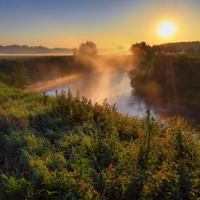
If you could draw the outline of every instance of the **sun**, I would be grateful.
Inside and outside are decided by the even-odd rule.
[[[157,28],[157,34],[161,37],[166,39],[171,37],[174,36],[177,30],[177,28],[175,24],[173,22],[169,21],[165,21],[161,23],[160,23]]]

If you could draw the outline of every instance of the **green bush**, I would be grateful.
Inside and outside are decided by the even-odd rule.
[[[199,199],[200,173],[199,159],[200,155],[199,135],[190,126],[184,118],[176,117],[164,120],[152,117],[149,110],[143,118],[124,116],[117,112],[115,105],[110,105],[106,99],[102,105],[94,104],[78,94],[74,97],[69,89],[68,93],[63,92],[56,97],[48,97],[44,103],[45,96],[31,92],[27,93],[16,89],[7,87],[2,84],[0,88],[0,94],[3,98],[0,108],[0,199],[125,199]]]

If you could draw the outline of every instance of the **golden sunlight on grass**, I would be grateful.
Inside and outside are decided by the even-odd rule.
[[[165,21],[161,23],[157,26],[157,33],[160,37],[165,38],[166,38],[166,39],[171,37],[174,36],[177,30],[177,28],[175,24],[173,22],[169,21]]]

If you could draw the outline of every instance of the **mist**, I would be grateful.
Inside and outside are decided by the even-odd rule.
[[[73,68],[70,68],[69,70],[67,75],[57,78],[57,75],[62,73],[62,71],[59,71],[59,67],[51,69],[56,76],[50,80],[44,80],[38,81],[30,86],[25,90],[29,91],[33,91],[41,93],[46,92],[46,94],[54,96],[56,95],[55,91],[61,92],[61,90],[67,91],[69,87],[70,89],[75,96],[78,91],[82,97],[83,96],[92,101],[92,103],[97,103],[101,104],[106,98],[110,104],[116,103],[119,112],[123,114],[128,114],[133,116],[137,115],[143,116],[147,108],[142,100],[132,95],[133,89],[130,84],[128,73],[133,67],[132,56],[97,56],[93,57],[89,56],[77,56],[74,61]],[[69,68],[68,66],[65,68]]]
[[[112,98],[112,96],[123,94],[128,92],[131,92],[130,81],[127,74],[133,66],[132,67],[131,57],[125,56],[99,56],[95,57],[85,56],[76,56],[73,65],[70,66],[72,67],[66,66],[68,70],[64,77],[62,73],[64,69],[61,70],[60,67],[55,67],[54,63],[49,69],[47,73],[51,73],[51,79],[49,80],[44,79],[44,80],[39,79],[36,83],[29,86],[26,90],[30,91],[31,90],[42,93],[43,92],[51,92],[55,90],[67,89],[69,87],[75,94],[78,90],[81,95],[85,96],[93,101],[97,102],[101,102],[104,98]],[[40,64],[38,68],[47,68]],[[54,73],[55,77],[52,77]],[[43,77],[40,74],[39,77]],[[44,74],[46,72],[41,72]]]
[[[131,80],[133,74],[128,74],[131,70],[135,71],[137,69],[133,63],[137,63],[132,56],[90,56],[86,55],[84,56],[57,57],[43,58],[38,62],[33,62],[34,67],[32,68],[33,72],[37,74],[36,81],[25,90],[29,91],[33,91],[41,93],[46,92],[46,94],[54,96],[56,95],[55,91],[61,92],[61,90],[68,91],[69,87],[74,96],[78,91],[82,97],[83,95],[94,104],[96,102],[100,104],[107,98],[108,102],[113,105],[115,103],[120,113],[125,114],[129,113],[129,116],[136,116],[143,117],[149,108],[155,117],[158,115],[165,117],[171,117],[175,115],[179,115],[184,116],[186,112],[188,117],[191,119],[195,118],[199,122],[199,116],[192,110],[169,101],[164,101],[158,97],[159,90],[155,85],[147,84],[152,89],[149,89],[149,95],[145,96],[141,95],[134,91]],[[149,96],[156,100],[149,100]]]

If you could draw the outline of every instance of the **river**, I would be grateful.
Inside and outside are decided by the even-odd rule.
[[[85,96],[87,99],[91,99],[93,103],[97,102],[101,104],[106,97],[109,103],[114,104],[115,102],[119,112],[123,114],[127,114],[130,116],[136,116],[143,117],[149,108],[154,116],[160,115],[164,118],[167,117],[171,117],[176,115],[185,116],[189,119],[195,119],[196,124],[200,124],[200,113],[194,110],[188,108],[182,105],[177,105],[176,103],[165,101],[155,101],[149,100],[144,96],[138,96],[134,93],[133,89],[130,85],[130,79],[124,71],[123,73],[97,73],[79,74],[68,76],[61,78],[49,81],[38,83],[30,86],[26,90],[31,90],[42,93],[46,91],[46,94],[55,96],[55,90],[59,91],[63,90],[67,91],[69,87],[74,95],[79,91],[81,96]]]

